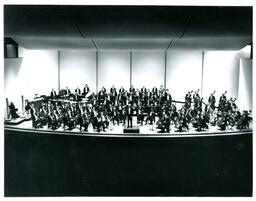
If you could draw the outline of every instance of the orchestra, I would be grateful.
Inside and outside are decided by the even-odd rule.
[[[227,91],[222,94],[219,100],[218,107],[216,105],[215,90],[210,95],[206,104],[200,96],[199,89],[194,91],[190,89],[185,96],[185,100],[179,110],[176,106],[176,101],[172,100],[172,97],[168,90],[161,86],[159,89],[154,87],[150,90],[144,86],[140,89],[136,89],[132,85],[127,91],[122,87],[117,90],[113,84],[108,93],[104,86],[98,93],[90,92],[88,85],[86,84],[82,92],[77,86],[73,95],[68,87],[60,91],[58,96],[53,88],[51,92],[48,100],[43,102],[39,107],[26,101],[26,105],[29,105],[33,128],[40,128],[45,125],[49,128],[54,130],[61,127],[65,130],[71,130],[78,127],[80,131],[87,131],[90,125],[98,132],[103,132],[109,129],[109,125],[120,125],[132,128],[134,126],[133,117],[137,120],[137,126],[142,126],[147,124],[156,126],[158,133],[169,133],[172,124],[177,132],[184,132],[190,130],[192,126],[196,131],[201,131],[209,129],[209,126],[216,126],[221,130],[234,127],[238,129],[244,129],[249,128],[249,124],[252,120],[251,111],[240,111],[235,103],[236,99],[231,98],[227,99],[226,95]],[[80,101],[85,97],[87,101]]]

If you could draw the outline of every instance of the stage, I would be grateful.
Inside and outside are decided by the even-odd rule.
[[[46,127],[48,126],[43,126],[43,128],[38,128],[36,129],[32,128],[32,122],[29,117],[25,120],[20,120],[21,123],[14,123],[10,122],[4,127],[12,130],[19,129],[23,130],[24,128],[28,132],[40,132],[50,134],[78,135],[86,135],[109,136],[119,136],[123,137],[128,136],[150,136],[148,137],[159,136],[194,136],[221,135],[226,135],[238,133],[243,133],[252,132],[252,128],[253,122],[250,122],[249,129],[240,130],[233,127],[227,127],[226,131],[222,131],[216,126],[209,126],[209,129],[204,130],[199,132],[194,129],[190,123],[189,130],[184,132],[179,132],[177,128],[172,125],[170,127],[170,133],[162,133],[158,132],[159,130],[155,124],[151,125],[147,124],[148,125],[138,125],[134,117],[133,120],[133,129],[139,128],[139,133],[123,133],[125,127],[122,123],[114,125],[110,122],[109,128],[104,131],[98,132],[95,128],[94,130],[91,124],[90,124],[87,132],[83,131],[84,130],[79,130],[78,126],[71,130],[65,129],[64,131],[63,127],[59,127],[58,129],[54,130]],[[16,119],[15,122],[19,122]]]

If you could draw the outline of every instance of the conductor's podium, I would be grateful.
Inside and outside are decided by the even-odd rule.
[[[123,130],[123,133],[140,133],[140,130],[138,126],[135,126],[131,128],[127,127],[126,126]]]

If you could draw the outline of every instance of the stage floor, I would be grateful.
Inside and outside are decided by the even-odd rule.
[[[236,127],[227,127],[226,131],[221,131],[218,126],[209,126],[209,129],[204,130],[199,132],[190,124],[189,127],[189,131],[181,132],[177,131],[177,127],[176,129],[173,124],[170,127],[170,132],[168,133],[159,133],[160,130],[155,127],[158,127],[154,124],[152,125],[146,124],[148,125],[137,125],[137,122],[134,118],[133,123],[133,125],[134,129],[135,127],[139,128],[140,133],[131,133],[134,135],[151,135],[155,136],[157,135],[161,136],[162,135],[199,135],[218,134],[239,132],[243,132],[252,131],[252,127],[253,123],[251,121],[249,129],[240,130],[235,128]],[[27,120],[17,125],[12,125],[4,126],[7,128],[28,129],[40,131],[56,131],[56,133],[61,133],[65,132],[65,134],[69,134],[67,133],[74,134],[84,134],[88,133],[93,134],[101,134],[107,135],[116,134],[122,134],[125,127],[121,124],[117,125],[113,125],[111,121],[109,127],[109,128],[104,131],[102,131],[98,133],[96,129],[93,129],[92,124],[89,125],[88,130],[87,132],[79,130],[78,126],[75,128],[71,130],[65,129],[65,130],[61,127],[55,130],[50,129],[45,126],[42,128],[33,129],[32,126],[32,122],[31,120]],[[124,133],[123,135],[130,134],[128,133]]]

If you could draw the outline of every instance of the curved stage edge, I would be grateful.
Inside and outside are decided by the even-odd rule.
[[[135,134],[87,133],[41,130],[17,128],[5,126],[5,196],[9,197],[22,196],[252,196],[252,130],[209,133],[192,133],[154,134]]]

